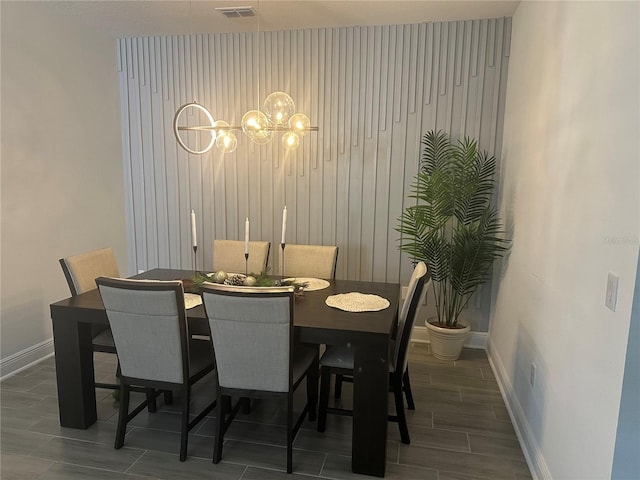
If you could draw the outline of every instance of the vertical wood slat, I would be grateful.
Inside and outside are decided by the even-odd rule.
[[[473,20],[472,25],[472,36],[473,36],[471,57],[472,59],[471,73],[474,77],[478,75],[478,63],[480,43],[480,32],[481,20]]]
[[[462,96],[461,100],[462,106],[460,124],[460,130],[464,135],[468,135],[467,128],[467,118],[469,106],[468,102],[469,96],[469,84],[471,77],[471,52],[472,32],[473,22],[466,20],[465,25],[464,46],[462,55],[460,56],[465,58],[462,62]]]
[[[440,27],[439,37],[440,43],[439,56],[439,67],[438,65],[439,76],[438,83],[440,95],[446,95],[448,84],[447,85],[449,63],[448,65],[449,55],[449,31],[450,23],[443,23]]]
[[[418,39],[420,25],[410,25],[413,42],[407,42],[407,46],[410,50],[411,57],[410,61],[411,69],[409,76],[409,88],[408,93],[409,97],[408,102],[409,113],[415,113],[416,86],[418,81],[418,71],[419,67],[418,62],[418,53],[420,46],[420,42]],[[414,48],[417,42],[418,48]]]
[[[480,27],[478,51],[477,63],[478,67],[478,88],[476,92],[475,105],[475,119],[474,124],[475,126],[473,136],[474,138],[479,139],[481,132],[482,109],[484,97],[485,74],[480,74],[480,72],[484,73],[486,66],[487,34],[488,21],[483,19],[480,23]]]
[[[373,90],[369,90],[365,102],[372,105],[371,118],[369,125],[369,129],[366,134],[366,138],[372,138],[372,133],[379,130],[380,120],[380,110],[381,100],[380,96],[381,88],[381,81],[387,76],[379,75],[374,75],[373,72],[381,72],[382,53],[381,40],[381,27],[377,26],[368,28],[368,43],[371,54],[368,60],[371,66],[371,75],[373,78]]]
[[[395,83],[393,95],[393,122],[399,122],[400,118],[403,92],[401,79],[408,78],[408,72],[404,69],[406,60],[405,40],[404,36],[405,26],[398,26],[396,33],[396,58],[397,60],[395,72]]]
[[[509,51],[511,20],[503,19],[393,26],[351,27],[297,31],[174,36],[118,39],[117,71],[120,76],[125,167],[128,237],[131,247],[130,261],[136,270],[157,264],[191,268],[189,217],[191,205],[198,207],[199,238],[203,241],[197,260],[206,268],[211,268],[210,241],[216,238],[242,238],[245,213],[251,215],[252,237],[272,241],[272,261],[276,259],[282,203],[287,201],[292,234],[310,243],[336,243],[340,246],[339,275],[384,280],[406,280],[406,258],[396,250],[394,227],[402,207],[410,202],[406,191],[417,166],[422,132],[438,126],[484,139],[495,149],[501,130],[503,82]],[[302,137],[300,149],[287,157],[277,136],[271,145],[255,146],[239,131],[237,151],[224,157],[215,151],[202,157],[185,154],[172,137],[172,114],[177,107],[196,98],[211,110],[215,118],[239,124],[243,111],[255,108],[275,88],[289,91],[297,105],[321,130]]]
[[[390,88],[393,88],[393,78],[392,74],[395,70],[395,26],[385,27],[383,29],[383,41],[386,40],[387,49],[383,42],[383,51],[385,52],[388,68],[382,70],[385,83],[383,88],[381,84],[381,93],[379,119],[379,131],[385,131],[387,127],[388,111],[388,92]]]
[[[432,82],[434,75],[433,71],[434,61],[434,49],[435,51],[434,43],[435,35],[433,23],[427,24],[426,39],[427,48],[424,74],[427,81],[425,82],[423,92],[423,104],[427,105],[431,103]]]

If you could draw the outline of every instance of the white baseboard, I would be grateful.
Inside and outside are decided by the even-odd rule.
[[[30,347],[1,360],[0,365],[0,381],[4,380],[9,377],[36,364],[53,355],[54,351],[53,339],[50,339]]]
[[[464,346],[469,348],[482,349],[486,349],[487,346],[488,332],[475,332],[471,331],[468,339]],[[415,343],[430,343],[428,329],[422,326],[414,326],[411,341]]]
[[[487,345],[487,354],[490,364],[495,376],[505,404],[526,460],[534,480],[544,480],[553,478],[546,462],[529,424],[523,409],[514,392],[513,387],[506,370],[490,339]]]

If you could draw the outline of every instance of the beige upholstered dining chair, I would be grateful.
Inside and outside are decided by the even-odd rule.
[[[95,279],[100,276],[119,277],[118,266],[112,248],[103,248],[92,251],[63,258],[59,260],[61,266],[68,284],[71,295],[75,296],[96,289]],[[116,354],[116,350],[110,327],[92,324],[92,345],[93,351]],[[96,383],[96,387],[100,388],[119,389],[119,383]]]
[[[318,349],[294,343],[293,311],[294,307],[294,290],[292,286],[268,288],[236,287],[224,285],[206,284],[202,291],[203,301],[211,329],[217,372],[217,392],[216,425],[213,464],[221,461],[224,434],[238,410],[241,400],[229,411],[230,400],[226,397],[253,398],[277,398],[286,399],[287,409],[287,473],[292,472],[292,444],[307,412],[310,420],[315,420],[318,389]],[[307,401],[294,424],[293,418],[294,392],[306,377]]]
[[[419,262],[415,267],[409,283],[406,297],[401,309],[398,321],[396,338],[391,353],[389,379],[389,388],[394,394],[396,415],[389,415],[389,419],[398,423],[402,443],[409,444],[410,440],[404,405],[403,392],[406,396],[408,407],[412,411],[415,407],[409,380],[407,352],[420,299],[426,286],[431,282],[426,282],[427,276],[427,268],[425,262]],[[317,430],[322,433],[325,429],[327,413],[335,413],[345,415],[352,415],[349,410],[337,408],[329,408],[328,403],[331,374],[336,374],[336,392],[342,380],[353,381],[354,359],[354,353],[352,348],[345,346],[329,346],[321,358],[321,383],[318,421]]]
[[[114,448],[118,449],[123,446],[128,423],[155,399],[158,390],[176,391],[181,401],[180,461],[185,461],[187,453],[188,432],[215,407],[215,401],[210,402],[194,419],[190,418],[191,386],[214,369],[215,365],[211,340],[195,340],[189,335],[185,309],[182,281],[145,281],[99,277],[96,281],[105,307],[119,356],[120,364],[120,401],[118,421]],[[141,387],[156,393],[129,412],[130,393],[136,387]]]
[[[293,277],[306,277],[327,279],[331,279],[335,278],[336,267],[338,252],[338,246],[286,244],[284,252],[284,272],[282,272],[282,262],[280,261],[280,270],[282,276]]]
[[[245,242],[238,240],[214,240],[213,245],[213,267],[214,271],[224,271],[228,273],[239,273],[244,274],[246,266],[248,273],[259,274],[267,270],[268,261],[270,246],[270,242],[258,241],[249,241],[249,255],[248,262],[245,266]]]

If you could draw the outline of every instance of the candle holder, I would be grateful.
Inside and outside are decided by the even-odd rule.
[[[195,245],[191,248],[193,248],[193,259],[194,271],[194,275],[197,274],[197,245]]]
[[[286,244],[284,243],[282,243],[280,244],[282,252],[281,259],[281,275],[284,280],[285,277],[285,257],[284,252],[285,254],[285,248]]]
[[[245,277],[248,276],[248,263],[249,253],[245,253],[244,255],[245,259]]]

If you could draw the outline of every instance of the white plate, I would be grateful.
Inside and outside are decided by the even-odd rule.
[[[189,293],[185,293],[184,295],[185,303],[185,307],[186,309],[190,309],[202,304],[202,298],[200,295],[196,294]]]
[[[307,286],[303,289],[306,291],[314,291],[323,289],[327,288],[331,284],[327,280],[315,278],[292,277],[284,280],[296,283],[307,283]]]

